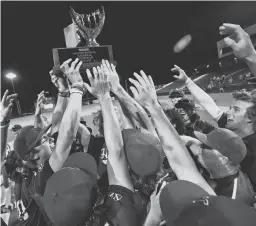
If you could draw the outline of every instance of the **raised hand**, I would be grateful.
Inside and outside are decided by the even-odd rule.
[[[93,71],[94,78],[92,75],[89,69],[86,70],[87,75],[90,82],[90,86],[86,83],[84,83],[85,86],[88,91],[93,95],[98,98],[99,98],[105,95],[105,94],[109,94],[110,90],[110,86],[108,81],[107,79],[107,75],[103,73],[102,69],[98,66],[96,69],[94,66]]]
[[[49,73],[51,77],[51,81],[58,90],[59,92],[63,92],[68,91],[68,84],[66,79],[61,77],[57,77],[57,76],[53,74],[53,73],[52,69]]]
[[[180,81],[185,82],[187,81],[189,77],[186,75],[185,71],[180,68],[179,66],[175,65],[173,66],[175,67],[170,70],[173,72],[174,72],[178,71],[179,73],[178,77],[177,75],[172,76],[175,78]]]
[[[43,91],[39,94],[38,95],[36,106],[36,108],[35,115],[39,115],[42,114],[43,108],[43,101],[45,100],[44,91]]]
[[[14,94],[8,95],[9,91],[7,90],[6,90],[2,98],[0,105],[0,121],[1,123],[10,121],[12,110],[14,100],[16,99],[18,95],[16,94]]]
[[[154,83],[150,75],[148,78],[142,69],[140,72],[141,73],[141,77],[139,74],[135,73],[134,74],[137,80],[131,79],[130,77],[129,81],[136,87],[130,87],[131,90],[134,96],[134,99],[141,105],[145,107],[149,107],[157,103],[157,97],[155,88]]]
[[[225,44],[232,48],[235,55],[237,57],[240,59],[245,59],[249,58],[256,53],[252,43],[249,35],[238,25],[227,23],[223,23],[223,25],[219,27],[220,34],[223,35],[231,35],[231,37],[228,37],[224,38],[224,40]]]
[[[121,85],[120,86],[120,81],[119,77],[117,73],[114,65],[109,63],[110,62],[106,60],[102,60],[102,62],[101,69],[106,76],[107,76],[107,80],[110,82],[110,86],[113,93],[114,91],[114,94],[117,90]]]
[[[155,220],[159,222],[163,221],[164,220],[160,205],[160,195],[162,190],[166,185],[167,183],[164,181],[160,181],[160,183],[157,183],[155,189],[150,198],[151,201],[150,204],[149,216],[150,214],[154,215]],[[161,186],[159,190],[158,187],[160,186]]]
[[[82,64],[82,61],[80,61],[80,63],[78,58],[71,63],[72,60],[73,59],[70,59],[64,62],[60,67],[60,68],[71,83],[71,84],[76,83],[82,83],[83,81],[82,77],[81,76],[79,71]],[[70,68],[69,65],[70,62],[71,64]]]

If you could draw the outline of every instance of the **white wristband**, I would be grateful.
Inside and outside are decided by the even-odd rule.
[[[8,127],[9,127],[9,122],[8,124],[1,126],[0,127],[2,129]]]
[[[74,93],[81,93],[79,94],[83,95],[83,92],[77,89],[71,89],[70,91],[70,95]]]

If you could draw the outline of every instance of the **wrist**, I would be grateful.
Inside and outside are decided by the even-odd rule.
[[[60,91],[60,89],[58,95],[62,97],[69,97],[70,95],[70,94],[69,90],[64,91]]]
[[[154,211],[152,211],[150,210],[145,221],[144,226],[157,226],[161,223],[161,219],[155,215]]]
[[[256,63],[256,50],[253,50],[253,51],[249,56],[245,57],[245,62],[248,63]]]
[[[100,103],[104,103],[106,100],[111,100],[111,97],[109,92],[102,94],[98,96],[98,99]]]
[[[159,101],[154,101],[149,105],[145,105],[145,107],[149,112],[150,113],[153,111],[160,109],[162,109],[161,105],[157,102]]]

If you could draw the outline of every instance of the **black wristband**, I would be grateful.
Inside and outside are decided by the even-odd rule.
[[[83,96],[86,92],[86,89],[83,83],[74,83],[73,85],[72,83],[71,89],[76,89],[82,92],[83,92]]]
[[[9,124],[10,122],[10,120],[6,121],[1,122],[1,126],[5,126]]]
[[[70,96],[70,92],[68,91],[64,91],[66,92],[59,92],[58,95],[62,97],[69,97]]]

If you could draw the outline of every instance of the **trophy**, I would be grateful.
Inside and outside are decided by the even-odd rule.
[[[70,8],[70,12],[72,23],[64,29],[65,40],[67,48],[53,48],[53,57],[55,68],[57,68],[65,61],[70,58],[73,60],[77,58],[83,62],[80,71],[82,72],[93,67],[98,66],[101,64],[102,59],[107,59],[112,63],[116,65],[116,63],[113,59],[112,45],[105,45],[101,46],[97,43],[96,39],[102,30],[105,20],[105,11],[102,5],[101,8],[89,14],[80,14],[76,12],[71,6]]]

